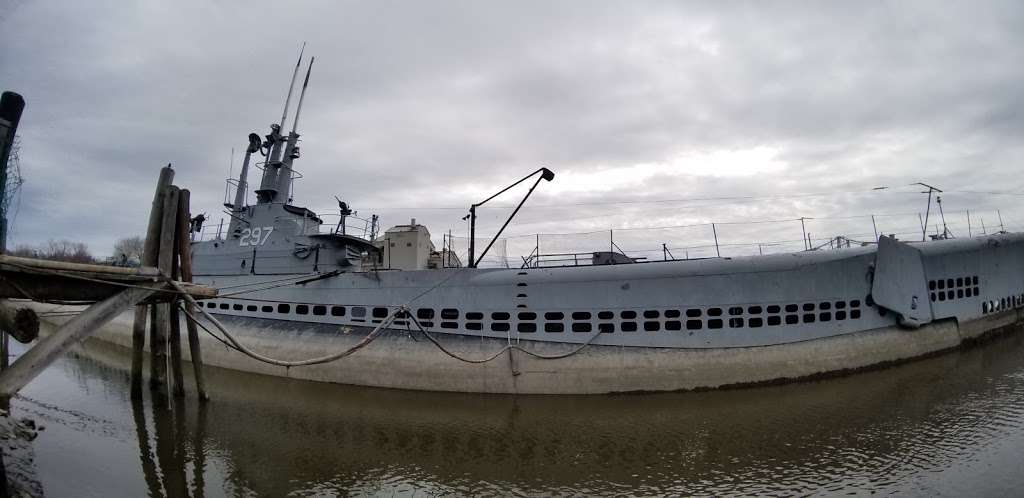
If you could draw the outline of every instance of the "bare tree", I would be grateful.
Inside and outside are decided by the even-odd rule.
[[[115,242],[112,258],[116,265],[125,265],[136,266],[140,264],[144,245],[144,241],[142,237],[138,236],[134,236],[120,239]]]
[[[81,242],[77,242],[66,239],[61,239],[57,240],[51,239],[44,245],[40,251],[40,257],[44,259],[82,263],[91,263],[95,262],[95,258],[89,253],[87,245]]]
[[[25,244],[18,244],[13,250],[9,250],[7,254],[14,256],[31,258],[35,258],[39,257],[39,250],[32,246]]]
[[[89,253],[87,245],[81,242],[77,242],[66,239],[55,240],[51,239],[46,243],[39,246],[31,246],[23,244],[16,246],[14,250],[7,253],[14,256],[28,257],[51,260],[84,263],[95,263],[96,259]]]

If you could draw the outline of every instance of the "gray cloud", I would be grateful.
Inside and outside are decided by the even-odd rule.
[[[415,217],[435,231],[466,232],[461,210],[395,210],[399,207],[464,206],[543,164],[560,173],[555,183],[590,172],[651,171],[642,182],[565,191],[542,186],[510,234],[553,233],[738,220],[811,217],[814,236],[872,233],[870,218],[830,219],[872,213],[912,213],[875,220],[894,231],[913,226],[925,202],[908,184],[921,180],[949,189],[944,204],[951,212],[971,208],[993,223],[997,208],[1015,230],[1024,225],[1017,198],[965,192],[1024,191],[1018,168],[1024,158],[1021,83],[1024,79],[1024,7],[1015,2],[740,3],[468,2],[422,3],[312,3],[292,8],[244,3],[149,4],[58,2],[11,2],[0,19],[0,81],[29,101],[21,131],[26,184],[10,243],[32,243],[63,236],[86,241],[96,253],[106,253],[116,238],[142,232],[158,167],[173,161],[180,185],[191,188],[197,209],[219,214],[231,146],[242,150],[247,132],[266,133],[267,124],[278,119],[298,46],[304,39],[317,59],[302,119],[303,149],[296,202],[329,211],[338,193],[364,213],[377,208],[388,226]],[[679,158],[747,151],[767,147],[784,168],[750,175],[719,176],[688,168]],[[620,239],[627,250],[704,245],[712,238],[705,228],[623,232]],[[723,225],[722,236],[731,242],[800,240],[799,224]],[[580,206],[566,204],[742,196],[770,198]],[[499,226],[507,209],[486,210],[480,226]],[[891,187],[882,193],[864,193],[881,184]],[[830,190],[834,195],[797,196]],[[579,236],[582,245],[600,237]]]

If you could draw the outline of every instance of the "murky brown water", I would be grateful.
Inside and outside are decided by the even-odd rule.
[[[35,442],[39,473],[48,496],[275,496],[372,495],[395,496],[470,495],[802,495],[877,494],[969,496],[1019,496],[1024,488],[1024,333],[1015,333],[967,350],[885,370],[836,379],[773,387],[715,392],[583,397],[494,396],[406,392],[317,384],[216,370],[209,374],[213,401],[202,406],[191,392],[180,407],[156,408],[149,402],[133,405],[128,398],[127,356],[124,350],[93,344],[59,362],[31,384],[13,404],[15,415],[33,417],[47,427]]]

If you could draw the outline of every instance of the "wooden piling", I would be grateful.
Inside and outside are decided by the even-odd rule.
[[[178,246],[178,255],[180,259],[180,280],[184,282],[192,282],[191,244],[189,235],[190,209],[190,190],[182,189],[179,194],[179,208],[177,234]],[[192,320],[186,317],[186,323],[190,353],[199,400],[207,400],[208,396],[206,392],[202,358],[197,327]],[[195,316],[195,311],[190,302],[186,301],[184,304],[186,312],[190,315]]]
[[[184,381],[183,376],[179,308],[180,300],[176,294],[169,304],[169,330],[170,364],[173,382],[173,394],[177,397],[184,397]],[[180,190],[174,207],[175,219],[172,229],[175,237],[172,247],[172,268],[170,274],[171,278],[178,280],[180,271],[177,235],[181,217],[180,206]]]
[[[170,320],[171,303],[160,303],[155,305],[156,311],[151,328],[150,342],[151,360],[151,372],[150,385],[151,389],[161,394],[167,394],[167,349]],[[166,188],[164,196],[159,240],[158,267],[161,273],[170,277],[172,271],[174,252],[174,239],[179,189],[172,185]]]
[[[140,264],[144,267],[156,267],[159,251],[160,224],[162,220],[163,198],[165,191],[172,181],[174,176],[174,171],[169,165],[161,169],[151,208],[143,252],[140,256]],[[149,313],[146,305],[138,305],[135,310],[132,338],[131,394],[134,399],[141,399],[142,391],[142,378],[143,358],[145,342],[146,324]]]
[[[6,370],[9,366],[9,334],[5,329],[0,335],[0,370]]]

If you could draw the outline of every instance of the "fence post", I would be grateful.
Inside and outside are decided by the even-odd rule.
[[[967,221],[968,230],[969,234],[969,238],[973,237],[972,236],[972,231],[971,227],[970,214],[969,210],[964,210],[966,211]]]

